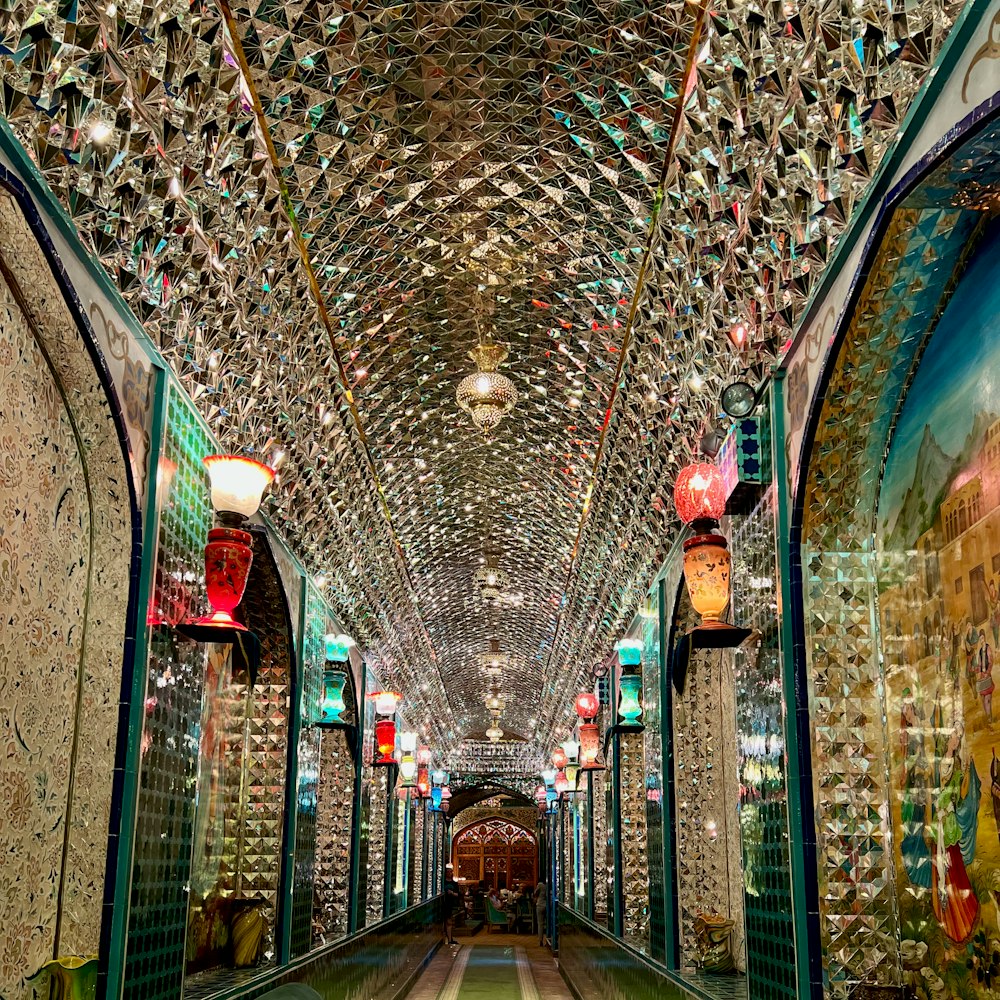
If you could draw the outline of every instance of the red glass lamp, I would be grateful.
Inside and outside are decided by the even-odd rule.
[[[387,691],[377,691],[368,696],[374,701],[376,714],[383,717],[376,720],[375,728],[375,742],[380,756],[373,761],[373,766],[389,766],[397,763],[393,755],[396,739],[396,729],[394,717],[400,696],[397,692]]]
[[[252,535],[241,528],[259,509],[264,490],[273,480],[275,473],[270,467],[246,457],[230,455],[213,455],[202,459],[209,473],[212,502],[221,526],[211,528],[205,551],[206,587],[208,598],[214,613],[199,620],[200,625],[245,630],[245,626],[235,621],[233,612],[240,603],[244,594],[252,561]]]
[[[373,761],[373,766],[387,766],[396,764],[393,754],[396,738],[396,729],[394,719],[378,719],[375,726],[375,740],[380,757]]]
[[[568,760],[566,751],[560,746],[555,749],[551,756],[551,761],[554,767],[558,770],[564,768]]]
[[[600,709],[600,703],[597,695],[592,691],[586,691],[577,695],[575,702],[575,709],[578,716],[583,722],[588,722],[594,719],[597,715]]]
[[[274,479],[274,470],[256,460],[234,455],[213,455],[202,459],[209,475],[212,503],[220,525],[209,530],[205,552],[205,574],[206,590],[212,613],[178,627],[180,631],[199,642],[232,643],[239,646],[250,669],[251,683],[255,680],[259,644],[253,633],[232,616],[243,598],[253,558],[252,535],[244,529],[245,522],[258,511],[264,491]]]
[[[570,787],[570,783],[565,771],[561,770],[556,774],[554,785],[555,791],[559,794],[566,793]]]
[[[702,618],[701,628],[727,628],[721,619],[729,602],[731,558],[725,537],[718,533],[718,522],[725,512],[726,502],[725,488],[721,472],[711,463],[696,463],[682,470],[675,484],[674,501],[679,516],[695,533],[684,542],[684,573],[692,605]]]

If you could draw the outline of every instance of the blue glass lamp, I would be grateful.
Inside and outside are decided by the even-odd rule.
[[[350,649],[354,644],[353,640],[347,635],[329,633],[324,636],[325,657],[328,662],[344,663],[349,661],[350,655]]]
[[[641,702],[642,692],[642,677],[638,674],[625,674],[620,678],[619,691],[619,728],[626,729],[641,730],[643,726],[640,720],[643,710]]]
[[[321,715],[316,724],[320,727],[333,728],[348,724],[343,715],[347,708],[344,698],[344,694],[347,682],[347,674],[341,669],[329,668],[324,671],[323,680],[323,693],[321,703]]]

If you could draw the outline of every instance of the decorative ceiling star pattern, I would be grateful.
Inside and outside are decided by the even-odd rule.
[[[409,713],[449,744],[488,725],[480,656],[494,639],[506,655],[504,727],[544,743],[568,722],[580,677],[608,651],[634,613],[675,529],[669,487],[717,407],[721,388],[744,364],[724,334],[737,317],[751,328],[751,358],[761,367],[779,351],[960,6],[941,0],[905,6],[866,0],[785,4],[719,0],[695,43],[697,3],[624,0],[545,2],[185,2],[40,3],[13,0],[0,21],[1,111],[227,448],[283,461],[267,509],[317,575],[352,634],[378,658],[386,682],[407,692]],[[480,335],[506,345],[519,403],[487,442],[456,405],[455,390]],[[513,583],[499,602],[482,601],[472,580],[489,537]],[[684,107],[665,184],[659,184],[679,92]],[[685,88],[685,68],[693,51],[698,71]]]

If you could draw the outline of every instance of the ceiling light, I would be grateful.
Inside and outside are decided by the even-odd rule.
[[[470,414],[476,427],[488,438],[493,434],[507,413],[513,409],[518,399],[518,394],[512,381],[496,370],[507,358],[507,349],[499,345],[487,342],[478,345],[468,354],[477,365],[478,373],[466,376],[458,386],[456,397],[461,408]]]

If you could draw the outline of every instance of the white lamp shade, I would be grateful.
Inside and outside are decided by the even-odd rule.
[[[412,782],[417,773],[417,767],[416,763],[413,759],[404,756],[399,765],[400,775],[405,782]]]
[[[394,692],[385,691],[376,692],[371,696],[374,700],[376,713],[383,716],[390,716],[394,714],[399,700],[399,695]]]
[[[411,755],[415,754],[417,743],[417,736],[416,732],[404,731],[399,734],[399,745],[403,755]]]
[[[562,743],[562,748],[570,760],[574,760],[578,757],[580,746],[576,740],[572,739],[568,739]]]
[[[218,512],[233,512],[248,518],[252,517],[259,509],[263,493],[275,476],[274,470],[259,462],[242,456],[226,455],[212,455],[202,459],[209,475],[213,508]]]

